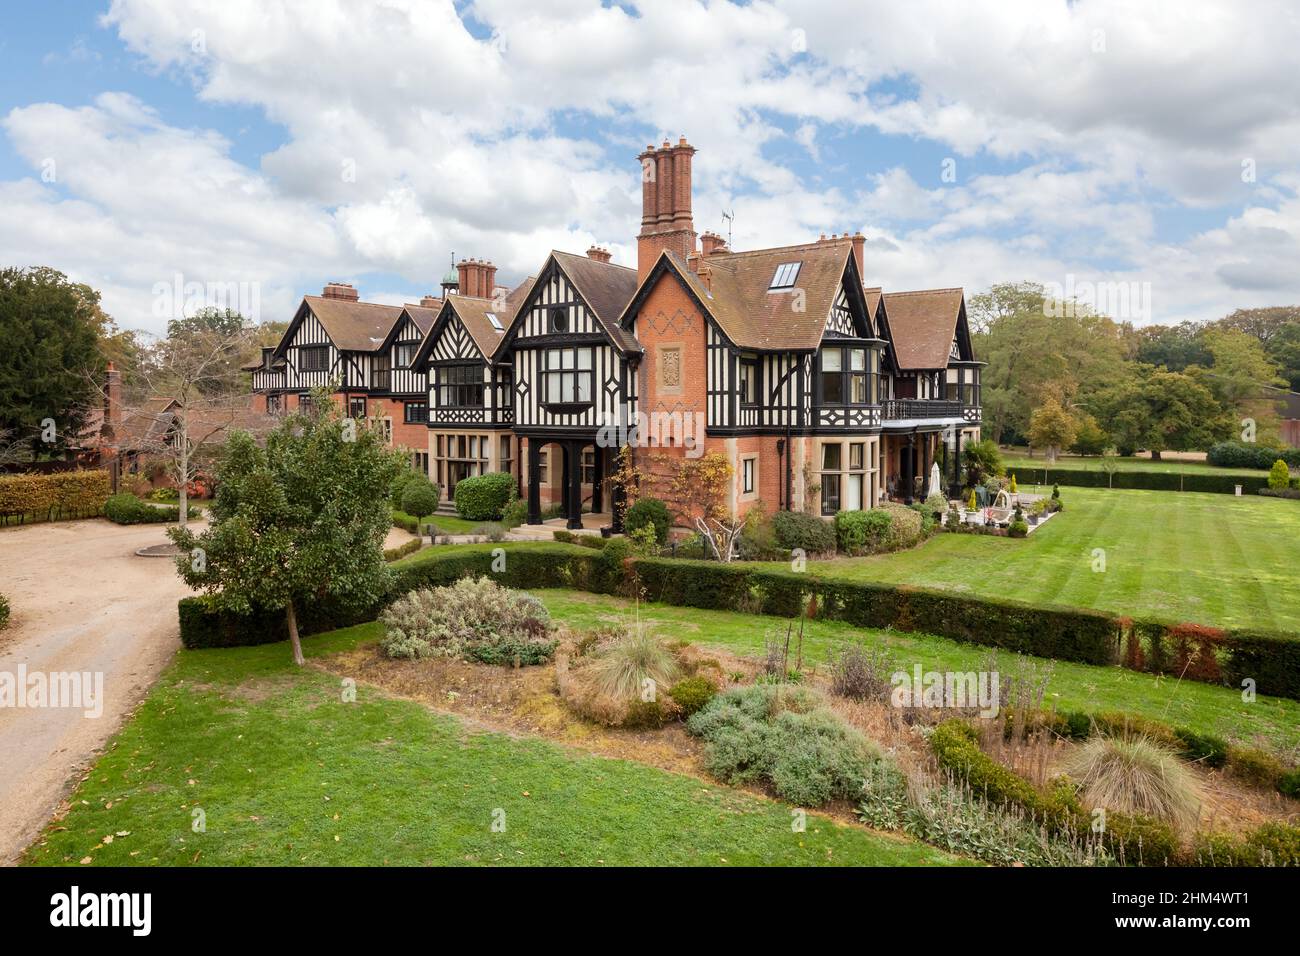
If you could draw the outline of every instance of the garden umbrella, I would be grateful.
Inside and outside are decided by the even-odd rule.
[[[933,462],[930,474],[926,497],[937,493],[942,495],[942,480],[939,466],[937,462]]]

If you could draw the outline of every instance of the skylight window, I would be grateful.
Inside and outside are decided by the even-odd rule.
[[[793,288],[802,263],[794,262],[792,263],[785,263],[778,266],[769,287],[769,291],[783,290]]]
[[[489,313],[485,313],[488,320],[496,331],[505,331],[501,323],[495,313],[487,312]]]

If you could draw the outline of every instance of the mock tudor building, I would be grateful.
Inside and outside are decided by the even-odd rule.
[[[417,304],[398,306],[361,302],[354,286],[335,281],[326,285],[320,296],[305,296],[277,346],[263,348],[259,363],[251,364],[254,410],[274,414],[300,409],[310,401],[310,391],[323,387],[331,390],[332,397],[349,415],[374,421],[383,429],[391,445],[408,450],[413,467],[428,470],[427,414],[429,385],[423,372],[412,367],[415,354],[442,306],[442,299],[427,295]]]
[[[612,507],[606,481],[620,443],[608,440],[610,423],[640,424],[632,452],[642,466],[680,456],[720,452],[733,466],[730,509],[740,516],[760,501],[772,510],[810,510],[825,515],[924,495],[935,463],[952,494],[960,478],[960,446],[980,436],[980,369],[972,350],[962,289],[888,293],[866,284],[865,239],[859,232],[762,250],[733,251],[715,233],[696,234],[692,209],[692,146],[684,139],[642,152],[643,209],[635,269],[614,264],[604,248],[593,247],[584,255],[552,251],[533,277],[513,289],[497,286],[492,263],[465,259],[443,281],[443,297],[401,309],[358,302],[352,287],[331,283],[323,297],[306,297],[280,345],[267,351],[253,378],[255,390],[278,408],[293,408],[307,387],[330,379],[351,412],[368,414],[357,402],[383,398],[401,403],[403,427],[424,416],[424,458],[412,453],[449,499],[459,479],[498,470],[515,476],[532,524],[557,505],[570,527],[580,527],[584,510],[600,514]],[[420,438],[403,432],[400,443],[415,449]]]

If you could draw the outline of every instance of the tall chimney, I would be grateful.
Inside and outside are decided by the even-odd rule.
[[[420,307],[428,309],[438,308],[440,305],[442,300],[431,294],[422,297],[419,302]]]
[[[357,291],[350,283],[334,282],[329,282],[325,286],[321,295],[325,298],[341,299],[354,302],[359,300],[359,295]]]
[[[586,255],[591,259],[602,262],[607,262],[611,261],[612,256],[610,252],[602,247],[593,245],[587,250]]]
[[[458,273],[458,294],[462,296],[477,296],[477,276],[476,261],[469,258],[462,258],[456,265]]]
[[[643,171],[643,207],[642,226],[638,238],[638,273],[641,280],[646,277],[663,250],[668,250],[684,260],[695,252],[696,242],[692,209],[692,158],[696,150],[682,136],[674,147],[666,139],[660,148],[649,146],[639,157]]]
[[[122,417],[121,374],[115,367],[114,363],[110,361],[106,366],[106,396],[105,419],[113,427],[120,425]]]
[[[865,283],[864,262],[864,256],[865,236],[859,231],[855,231],[851,238],[852,242],[853,254],[856,261],[860,279]]]
[[[495,278],[497,268],[491,261],[483,260],[481,264],[481,297],[486,298],[492,298],[496,287]]]

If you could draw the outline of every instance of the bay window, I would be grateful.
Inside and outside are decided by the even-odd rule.
[[[483,370],[480,364],[463,364],[437,367],[435,371],[439,408],[482,408],[484,399]]]
[[[880,357],[878,350],[855,346],[830,346],[822,349],[820,355],[820,381],[821,403],[829,405],[858,405],[877,404]]]
[[[593,349],[581,347],[548,349],[543,352],[543,401],[548,404],[572,404],[592,402],[593,388]]]

